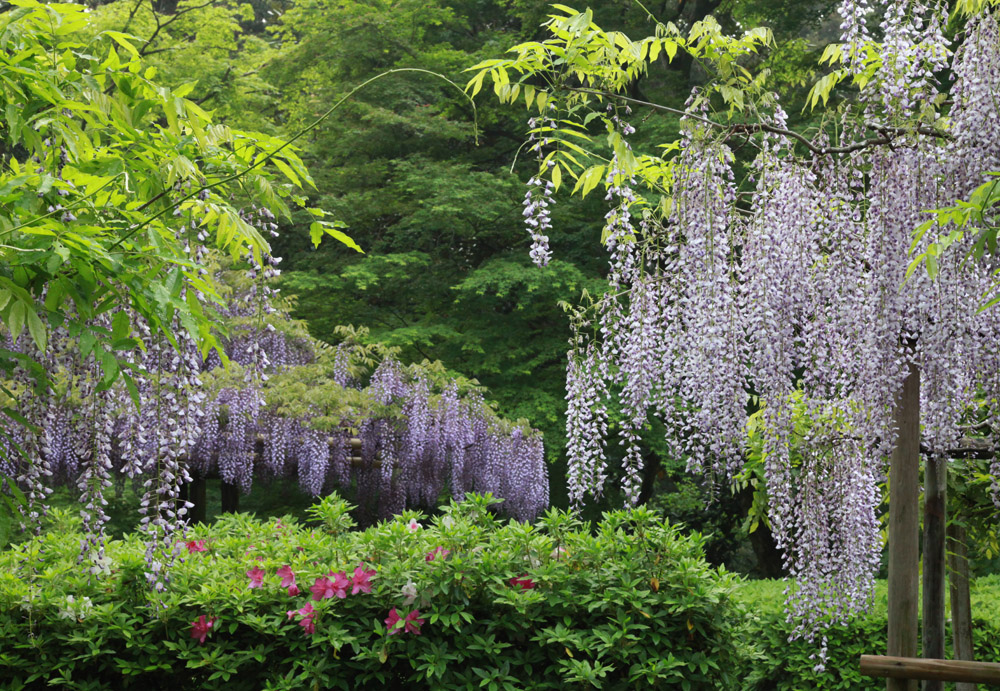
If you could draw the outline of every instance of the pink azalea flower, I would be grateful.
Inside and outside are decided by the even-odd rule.
[[[397,625],[401,620],[394,606],[390,611],[389,616],[384,620],[388,631],[388,635],[394,635],[398,633],[402,630],[401,627],[397,627]]]
[[[420,626],[426,621],[419,617],[419,610],[413,610],[406,616],[404,628],[405,631],[416,635],[420,635]]]
[[[446,558],[450,551],[442,547],[438,546],[433,550],[426,554],[425,561],[429,562],[433,561],[439,557],[442,559]]]
[[[289,588],[296,585],[296,578],[293,572],[289,566],[285,565],[277,570],[276,575],[282,578],[281,587]]]
[[[353,595],[360,592],[371,593],[371,587],[370,579],[378,573],[374,570],[364,570],[363,563],[359,563],[358,567],[355,568],[351,580],[352,587],[351,594]]]
[[[198,640],[200,644],[204,644],[206,636],[213,627],[217,620],[217,618],[206,619],[206,615],[201,615],[198,619],[192,622],[192,626],[191,637]]]
[[[329,577],[323,577],[317,578],[314,584],[310,589],[314,600],[320,600],[335,597],[342,599],[346,597],[346,590],[350,585],[350,581],[344,572],[335,573],[331,572],[327,575],[333,578],[332,582]]]
[[[304,630],[305,634],[310,635],[315,632],[315,625],[313,617],[308,617],[301,619],[298,623]]]
[[[346,572],[339,572],[335,573],[331,571],[328,575],[333,578],[332,584],[334,588],[336,597],[341,599],[345,598],[347,594],[347,590],[351,585],[351,581],[347,576]]]
[[[320,577],[315,580],[314,585],[310,587],[313,599],[318,601],[324,599],[333,597],[335,593],[335,590],[331,581],[325,577]]]
[[[266,572],[258,567],[255,567],[251,570],[246,572],[247,577],[251,579],[250,583],[248,587],[252,589],[255,588],[263,588],[263,580],[266,575]]]
[[[297,615],[304,619],[310,619],[315,618],[316,612],[311,602],[307,602],[305,606],[297,610],[288,610],[286,613],[289,620],[293,618]]]
[[[192,540],[185,543],[189,553],[199,552],[203,552],[207,551],[206,540],[202,539],[203,540]]]
[[[288,595],[293,597],[299,595],[300,591],[296,584],[292,584],[292,585],[288,587]]]
[[[536,586],[535,582],[525,574],[519,577],[509,579],[509,584],[516,586],[520,586],[522,590],[534,589]]]

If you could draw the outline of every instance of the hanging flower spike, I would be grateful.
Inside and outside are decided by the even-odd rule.
[[[203,540],[190,540],[185,543],[187,550],[191,553],[200,552],[204,552],[208,551],[206,545],[206,540],[202,539]]]
[[[420,626],[426,621],[419,617],[419,610],[413,610],[405,617],[404,631],[418,635],[420,635]]]
[[[415,518],[411,518],[407,526],[410,531],[414,532],[421,528],[421,523],[417,522]]]
[[[384,621],[387,628],[388,635],[395,635],[401,631],[402,627],[397,625],[402,621],[398,614],[394,606],[390,611],[388,616]]]
[[[371,594],[371,586],[370,579],[377,574],[375,570],[365,570],[362,563],[360,563],[354,570],[352,578],[350,580],[352,587],[351,594],[354,595],[360,592]]]
[[[250,578],[250,583],[248,587],[251,589],[263,587],[263,580],[267,573],[262,569],[258,567],[254,567],[254,568],[246,572],[246,576]]]
[[[206,637],[216,622],[217,618],[206,619],[206,615],[200,615],[198,619],[192,622],[192,626],[191,637],[198,640],[200,644],[204,644]]]
[[[525,574],[521,576],[509,579],[509,583],[513,586],[519,586],[523,590],[533,589],[537,586],[532,579]]]
[[[431,562],[438,558],[442,559],[446,558],[450,551],[438,545],[434,550],[426,554],[425,561]]]

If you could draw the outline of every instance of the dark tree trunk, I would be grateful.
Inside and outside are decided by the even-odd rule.
[[[190,518],[192,523],[206,522],[207,514],[206,516],[207,506],[206,495],[207,483],[205,478],[199,475],[194,475],[191,483],[186,486],[190,488],[188,500],[194,505],[190,510]]]
[[[757,561],[757,568],[761,577],[771,579],[780,579],[786,575],[783,564],[782,554],[776,545],[769,527],[761,520],[756,529],[749,534],[750,543]],[[745,517],[753,506],[754,487],[748,486],[735,495],[742,513]]]
[[[917,634],[918,630],[919,504],[920,436],[919,421],[920,399],[920,373],[916,363],[911,363],[901,391],[897,396],[894,414],[898,437],[890,462],[890,476],[888,594],[888,656],[916,657],[918,649]],[[887,680],[887,691],[917,691],[917,681],[891,678]]]
[[[239,491],[236,485],[224,482],[221,482],[221,504],[223,513],[234,513],[239,511]]]

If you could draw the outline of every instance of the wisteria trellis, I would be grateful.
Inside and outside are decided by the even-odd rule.
[[[529,427],[500,420],[477,391],[421,367],[405,367],[387,355],[364,386],[349,344],[332,351],[296,331],[280,309],[268,281],[277,275],[278,259],[264,255],[262,268],[251,256],[244,258],[247,268],[229,281],[236,286],[230,298],[216,309],[230,330],[224,344],[231,367],[225,370],[217,354],[202,357],[195,343],[178,327],[176,345],[156,337],[132,314],[144,348],[127,354],[136,376],[138,408],[122,382],[101,391],[99,371],[93,357],[82,357],[80,348],[63,327],[54,327],[46,352],[29,352],[35,361],[44,363],[55,384],[49,392],[34,391],[28,372],[15,368],[16,409],[35,429],[6,418],[0,441],[0,473],[23,487],[29,500],[23,524],[37,527],[53,484],[74,483],[80,491],[86,537],[79,556],[97,574],[104,560],[105,492],[114,481],[137,480],[143,489],[141,528],[147,539],[147,578],[152,588],[163,589],[191,508],[179,499],[181,487],[195,472],[203,477],[213,473],[247,493],[255,477],[296,477],[303,490],[316,497],[336,487],[356,490],[358,499],[374,516],[385,517],[411,506],[433,506],[445,492],[459,499],[468,491],[489,492],[502,499],[501,511],[520,520],[532,519],[548,505],[548,477],[541,436]],[[289,407],[284,389],[309,365],[309,398]],[[268,209],[252,207],[243,214],[245,221],[275,236],[278,227]],[[0,334],[4,347],[14,351],[36,347],[25,335],[13,343],[8,334]],[[193,243],[190,258],[207,266],[214,260],[203,246]],[[355,435],[361,439],[360,457],[350,447]],[[203,230],[194,240],[207,240]]]
[[[775,94],[761,94],[752,125],[714,124],[704,89],[695,89],[682,116],[678,153],[667,164],[671,179],[634,179],[641,163],[624,170],[619,157],[631,156],[622,87],[644,70],[635,66],[660,39],[634,43],[604,37],[585,15],[553,16],[555,44],[574,42],[572,50],[547,52],[545,44],[523,44],[514,60],[486,62],[502,99],[516,100],[516,92],[503,84],[509,71],[522,73],[522,84],[549,78],[549,110],[572,102],[566,117],[581,120],[596,93],[611,103],[602,122],[620,143],[605,170],[609,211],[603,236],[610,256],[609,295],[578,313],[567,369],[569,493],[575,505],[601,492],[608,473],[605,452],[610,408],[621,410],[620,439],[625,451],[623,489],[633,502],[638,496],[642,458],[638,446],[648,411],[666,422],[672,451],[703,475],[733,476],[747,452],[746,411],[751,404],[763,409],[765,475],[772,532],[797,583],[790,606],[805,633],[817,632],[820,618],[839,619],[871,602],[882,547],[877,511],[889,453],[895,444],[893,406],[911,362],[920,367],[923,444],[929,453],[943,453],[960,439],[965,415],[985,414],[995,435],[1000,433],[1000,311],[979,309],[994,285],[995,262],[964,261],[976,233],[972,232],[944,258],[935,280],[921,270],[907,276],[915,230],[932,210],[965,198],[1000,166],[1000,35],[990,4],[970,19],[954,51],[945,36],[947,4],[898,1],[883,5],[876,42],[869,26],[876,14],[864,0],[845,0],[839,8],[843,41],[837,52],[844,77],[862,85],[856,104],[840,109],[836,123],[808,140],[791,134]],[[757,133],[749,202],[737,194],[730,135],[735,131]],[[564,69],[573,77],[560,80],[561,55],[586,55]],[[940,226],[923,235],[914,252],[946,233]],[[796,422],[804,414],[810,421],[806,438],[796,438]],[[941,85],[935,76],[948,70],[953,83]],[[942,91],[950,91],[951,102],[938,111]],[[666,186],[669,204],[655,203]]]

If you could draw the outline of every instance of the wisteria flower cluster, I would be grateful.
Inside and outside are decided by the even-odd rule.
[[[954,51],[945,34],[948,7],[943,3],[887,2],[875,44],[869,2],[846,0],[841,4],[843,69],[864,84],[855,107],[846,108],[836,130],[807,141],[789,136],[787,118],[773,94],[762,99],[751,173],[752,195],[739,198],[729,126],[712,127],[711,96],[696,88],[688,102],[676,155],[669,159],[669,202],[653,204],[663,190],[650,184],[650,201],[636,191],[626,138],[633,128],[611,107],[603,120],[618,145],[606,172],[605,242],[609,256],[609,293],[592,308],[578,310],[567,368],[569,491],[574,506],[601,492],[608,474],[605,457],[610,408],[621,411],[618,433],[624,451],[623,486],[630,502],[637,501],[642,459],[638,445],[649,414],[665,422],[671,452],[703,476],[727,479],[739,471],[747,455],[747,410],[759,409],[770,526],[796,584],[790,607],[804,633],[817,631],[821,621],[839,620],[870,604],[882,541],[878,514],[888,455],[895,444],[894,402],[911,367],[919,371],[922,442],[929,453],[943,454],[960,442],[964,424],[985,411],[995,439],[1000,441],[1000,311],[979,309],[994,283],[995,261],[964,262],[978,233],[970,228],[945,256],[936,257],[937,276],[908,271],[914,256],[949,230],[937,225],[914,244],[914,231],[933,209],[967,197],[1000,163],[1000,37],[996,12],[985,9],[973,18]],[[938,109],[942,72],[954,78],[947,113]],[[892,146],[871,139],[874,131]],[[609,79],[607,91],[621,89]]]
[[[42,362],[63,384],[44,396],[18,396],[11,404],[41,431],[7,420],[10,434],[0,438],[0,473],[17,481],[28,498],[24,524],[37,526],[53,483],[74,484],[79,490],[87,536],[79,555],[97,575],[104,573],[105,490],[129,478],[142,487],[141,526],[147,542],[146,575],[150,587],[161,592],[169,584],[169,568],[184,547],[176,539],[184,533],[191,505],[178,497],[193,475],[213,475],[247,493],[255,478],[293,477],[315,497],[337,488],[355,488],[370,517],[387,517],[409,506],[433,506],[446,491],[459,498],[469,491],[491,492],[506,499],[502,511],[523,520],[534,518],[548,505],[548,479],[541,436],[523,423],[512,424],[498,418],[478,392],[436,373],[402,365],[386,354],[365,385],[359,363],[371,354],[344,344],[334,350],[309,339],[303,327],[291,321],[271,281],[278,275],[278,259],[264,254],[259,261],[248,254],[241,269],[219,273],[232,292],[227,302],[215,308],[230,327],[223,349],[231,365],[227,370],[216,352],[203,356],[193,339],[176,323],[177,343],[169,343],[129,311],[102,315],[100,326],[110,330],[113,322],[133,323],[144,348],[127,354],[135,374],[133,392],[121,381],[111,388],[99,387],[100,371],[93,355],[84,357],[65,327],[52,328],[47,353],[35,352],[32,339],[0,333],[0,345]],[[204,231],[183,226],[176,232],[187,240],[192,261],[207,262],[214,258],[204,245]],[[242,214],[243,221],[274,237],[278,229],[266,208],[251,207]],[[12,390],[25,392],[34,385],[26,371],[16,368]],[[187,543],[188,552],[201,550]]]

